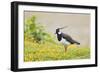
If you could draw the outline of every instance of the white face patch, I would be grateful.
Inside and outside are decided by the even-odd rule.
[[[58,33],[59,34],[61,34],[60,30]]]

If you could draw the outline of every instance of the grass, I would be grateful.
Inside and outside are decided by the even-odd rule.
[[[63,45],[62,45],[58,43],[59,44],[56,43],[46,42],[42,44],[40,44],[36,42],[34,41],[36,40],[33,41],[30,39],[25,38],[24,48],[25,46],[24,51],[24,60],[25,62],[38,61],[43,61],[58,60],[64,60],[79,59],[85,59],[90,58],[90,48],[84,47],[77,47],[74,43],[73,45],[69,45],[67,52],[64,51],[64,49]]]

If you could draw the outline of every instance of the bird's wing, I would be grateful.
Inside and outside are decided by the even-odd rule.
[[[67,40],[72,40],[72,37],[67,34],[63,33],[62,32],[62,37],[66,39]]]
[[[72,37],[67,34],[63,33],[61,34],[64,36],[61,36],[72,44],[76,42],[76,41],[72,39]]]
[[[62,33],[63,36],[62,37],[64,38],[72,44],[76,43],[77,44],[81,44],[73,39],[72,38],[72,37],[67,34]]]

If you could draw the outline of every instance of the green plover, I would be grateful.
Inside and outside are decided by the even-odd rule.
[[[67,34],[64,33],[59,30],[64,28],[63,26],[62,28],[58,28],[56,29],[56,33],[58,41],[62,43],[64,45],[65,51],[66,52],[69,44],[75,44],[79,45],[81,44],[73,39],[72,38],[72,37]]]

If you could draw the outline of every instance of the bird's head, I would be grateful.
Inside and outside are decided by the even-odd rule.
[[[58,29],[57,27],[55,35],[56,33],[57,35],[60,31],[59,27]]]
[[[61,34],[60,29],[63,29],[67,27],[68,26],[63,26],[65,27],[58,28],[56,29],[56,33],[54,34],[60,34],[60,32]]]

